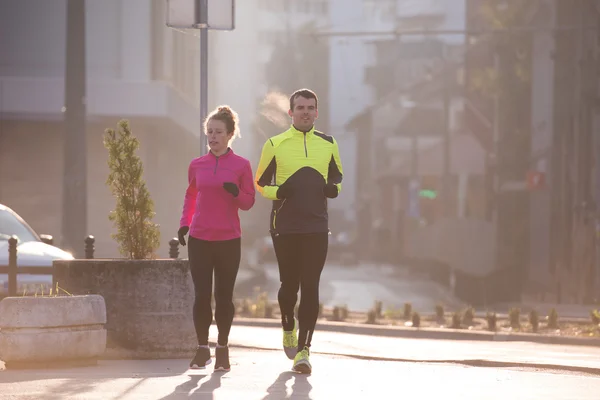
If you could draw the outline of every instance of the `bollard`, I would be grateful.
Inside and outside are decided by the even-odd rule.
[[[169,241],[170,250],[169,251],[169,257],[173,259],[177,259],[179,255],[179,251],[178,246],[179,246],[179,242],[178,238],[174,238]]]
[[[9,269],[8,274],[8,296],[16,296],[17,290],[17,248],[18,240],[17,236],[13,235],[8,241],[8,253],[9,251],[8,266]]]
[[[95,245],[94,247],[95,240],[94,236],[90,235],[89,235],[84,239],[85,245],[85,258],[88,259],[94,259],[94,257]]]

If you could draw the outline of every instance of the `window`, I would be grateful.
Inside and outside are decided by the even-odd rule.
[[[30,228],[17,218],[17,217],[7,210],[0,210],[0,240],[8,240],[12,235],[16,235],[20,242],[38,241],[37,237],[30,229]]]

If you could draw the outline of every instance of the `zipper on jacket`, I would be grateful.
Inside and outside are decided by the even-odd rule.
[[[214,170],[213,175],[216,175],[218,165],[219,157],[216,157],[216,162]]]
[[[307,150],[307,146],[306,137],[307,133],[305,131],[304,133],[304,143],[305,155],[306,159],[308,157]]]
[[[279,208],[275,210],[274,211],[273,221],[272,226],[273,226],[273,230],[276,230],[276,219],[277,215],[281,210],[282,209],[284,204],[286,200],[287,199],[283,199],[283,200]]]

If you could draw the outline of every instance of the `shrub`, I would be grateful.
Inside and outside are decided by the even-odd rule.
[[[274,304],[268,301],[265,304],[264,313],[264,317],[267,318],[273,318]]]
[[[496,314],[492,312],[493,313],[488,312],[486,316],[487,326],[488,326],[488,330],[492,331],[496,331],[497,327],[497,316]]]
[[[457,311],[453,313],[452,317],[451,328],[454,329],[460,329],[461,327],[461,323],[462,317],[460,312],[458,311]]]
[[[417,312],[413,312],[412,315],[412,326],[417,328],[420,327],[421,317],[420,319],[420,314]]]
[[[435,306],[435,311],[436,319],[438,323],[443,323],[444,321],[445,312],[443,304],[440,303]]]
[[[382,318],[383,316],[383,303],[380,301],[375,301],[374,308],[374,310],[376,314],[376,318]]]
[[[344,321],[347,317],[347,309],[343,308],[346,306],[336,306],[333,308],[332,315],[332,320],[337,321]]]
[[[512,308],[510,309],[509,310],[509,319],[510,325],[512,329],[519,329],[520,327],[520,309],[518,308]]]
[[[475,312],[473,307],[467,307],[463,314],[463,318],[462,320],[464,325],[468,326],[472,325],[474,320],[475,314]]]
[[[367,319],[366,323],[369,324],[375,324],[377,319],[377,311],[374,309],[372,309],[368,311],[367,315]]]
[[[347,305],[343,305],[342,307],[341,305],[340,312],[341,320],[344,321],[347,319],[349,315],[349,311]]]
[[[411,318],[412,312],[412,304],[408,302],[404,304],[404,313],[403,315],[405,320],[409,320]]]
[[[539,328],[539,316],[537,312],[538,311],[532,310],[529,315],[529,321],[532,327],[533,332],[537,332]]]
[[[558,329],[559,327],[558,318],[558,314],[555,308],[551,308],[549,315],[547,317],[547,327],[551,329]]]
[[[143,172],[142,162],[136,152],[139,147],[139,141],[132,133],[127,120],[121,120],[118,124],[118,131],[107,129],[104,136],[104,145],[108,152],[109,175],[106,182],[116,199],[116,207],[109,215],[109,220],[113,222],[118,232],[111,237],[119,244],[119,250],[122,255],[131,259],[141,259],[156,258],[155,252],[160,244],[160,235],[159,226],[151,221],[155,215],[154,205],[142,176]]]

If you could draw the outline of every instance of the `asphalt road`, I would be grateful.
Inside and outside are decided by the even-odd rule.
[[[406,398],[458,400],[533,399],[553,400],[558,399],[597,400],[600,392],[600,349],[512,342],[506,343],[403,339],[324,332],[315,333],[312,356],[313,374],[308,376],[294,374],[290,371],[291,363],[278,348],[281,337],[280,329],[233,326],[231,340],[231,355],[232,369],[229,373],[214,372],[210,366],[204,371],[187,370],[187,360],[102,360],[97,367],[44,370],[8,370],[0,372],[0,400],[50,398],[54,400],[71,399],[93,400],[240,399],[399,399]],[[213,325],[211,339],[217,333]]]

